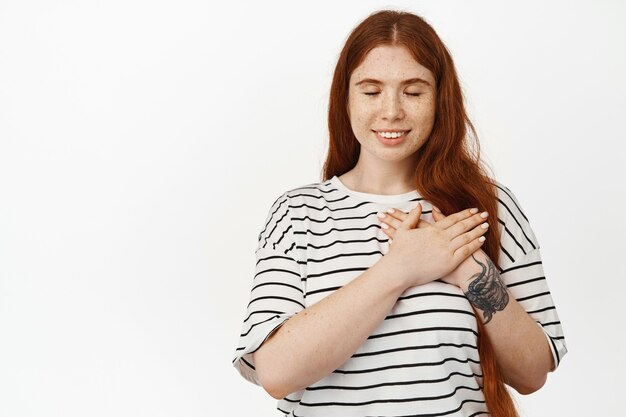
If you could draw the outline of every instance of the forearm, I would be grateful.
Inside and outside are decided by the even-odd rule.
[[[492,344],[497,360],[506,382],[522,394],[532,393],[543,385],[549,372],[553,369],[553,358],[546,338],[542,330],[537,324],[525,311],[501,281],[497,270],[483,252],[476,255],[476,260],[480,262],[482,266],[472,258],[468,258],[474,265],[474,273],[470,274],[471,278],[461,284],[461,288],[472,304],[477,314],[477,318],[484,324],[484,329]]]
[[[320,301],[296,314],[275,331],[254,355],[254,360],[259,379],[266,390],[275,398],[282,398],[290,393],[304,388],[319,380],[332,372],[350,358],[388,314],[405,288],[399,281],[392,279],[392,269],[386,267],[384,257],[351,282]]]

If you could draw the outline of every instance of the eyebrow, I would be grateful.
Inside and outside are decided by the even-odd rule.
[[[431,85],[428,82],[420,78],[410,78],[412,79],[408,79],[401,82],[402,85],[414,84],[419,83],[427,85]],[[382,81],[370,78],[366,78],[366,79],[361,80],[356,83],[355,86],[358,86],[362,84],[371,84],[380,85],[384,83]]]

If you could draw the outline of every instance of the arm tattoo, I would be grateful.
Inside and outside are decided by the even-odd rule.
[[[481,266],[482,271],[473,275],[467,291],[465,294],[471,304],[483,311],[485,325],[489,322],[496,311],[501,311],[506,307],[509,301],[509,296],[506,287],[502,281],[496,268],[488,257],[486,261],[486,265],[479,261],[472,255],[473,260]]]

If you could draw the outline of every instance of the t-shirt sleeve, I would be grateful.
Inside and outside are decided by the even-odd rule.
[[[265,223],[258,237],[258,244],[255,252],[256,264],[249,301],[233,363],[243,377],[253,383],[260,385],[253,362],[252,355],[272,333],[288,319],[304,308],[304,294],[299,263],[296,254],[296,246],[289,208],[289,198],[286,192],[272,204]]]
[[[545,275],[538,241],[517,199],[511,190],[498,183],[498,221],[500,225],[501,246],[500,257],[501,278],[517,301],[542,329],[546,337],[554,359],[555,369],[560,363],[567,350],[562,326]]]

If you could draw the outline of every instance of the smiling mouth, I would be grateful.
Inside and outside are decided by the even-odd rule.
[[[396,139],[400,138],[404,136],[411,131],[409,130],[392,130],[378,131],[374,130],[373,132],[374,132],[379,136],[386,139]]]

